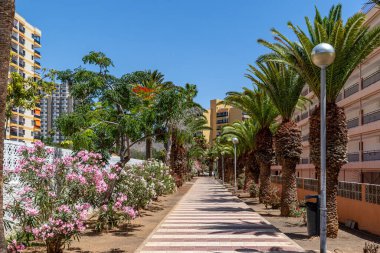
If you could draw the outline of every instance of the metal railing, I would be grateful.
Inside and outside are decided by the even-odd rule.
[[[301,158],[300,160],[300,164],[309,164],[309,158]]]
[[[364,88],[366,88],[375,83],[379,80],[380,80],[380,71],[376,71],[376,72],[367,77],[363,79],[362,86]]]
[[[366,124],[380,120],[380,109],[369,113],[368,113],[364,115],[363,116],[363,124]]]
[[[347,154],[348,160],[348,162],[359,162],[360,160],[360,153],[358,152],[352,152],[354,153],[349,153]]]
[[[349,120],[348,120],[346,124],[347,124],[347,127],[348,129],[353,128],[359,126],[359,118],[357,117]]]
[[[344,98],[346,98],[358,92],[359,90],[359,83],[357,83],[353,85],[344,90]]]
[[[369,203],[380,204],[380,185],[366,184],[353,182],[339,181],[337,191],[338,196],[349,199],[359,201],[365,201]],[[317,179],[307,178],[297,178],[297,188],[302,189],[318,192],[319,187],[319,183]],[[281,176],[273,175],[271,177],[271,182],[277,184],[281,184],[282,180]],[[365,190],[365,194],[363,196],[363,190]],[[365,196],[365,199],[362,198]]]
[[[376,161],[380,160],[380,150],[372,150],[370,151],[364,151],[363,154],[363,161]]]

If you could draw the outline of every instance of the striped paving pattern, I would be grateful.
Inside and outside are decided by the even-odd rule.
[[[300,252],[305,252],[297,244],[280,232],[266,220],[258,214],[254,212],[244,203],[230,193],[220,184],[215,179],[204,177],[198,179],[189,191],[161,223],[157,227],[147,239],[138,252],[142,253],[205,252]]]

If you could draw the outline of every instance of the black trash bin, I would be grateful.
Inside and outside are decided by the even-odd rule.
[[[306,205],[307,227],[308,235],[311,236],[316,236],[320,234],[320,218],[319,199],[319,195],[308,195],[305,197]],[[317,200],[314,202],[307,201],[312,199],[313,199]]]

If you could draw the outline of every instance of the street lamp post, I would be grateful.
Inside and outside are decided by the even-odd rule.
[[[224,152],[221,153],[222,161],[222,182],[224,185]]]
[[[237,190],[237,151],[236,147],[239,142],[239,140],[235,137],[231,139],[233,140],[232,141],[234,145],[234,191],[236,194]]]
[[[332,64],[335,58],[335,51],[333,47],[329,44],[325,43],[321,43],[314,47],[311,53],[312,60],[315,65],[321,68],[320,98],[320,140],[320,162],[321,170],[320,189],[321,187],[320,196],[320,253],[327,253],[327,219],[326,196],[326,68],[331,64]]]

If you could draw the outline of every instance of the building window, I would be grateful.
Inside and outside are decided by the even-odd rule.
[[[224,117],[228,116],[228,111],[224,111],[226,112],[221,112],[217,113],[217,117]]]

